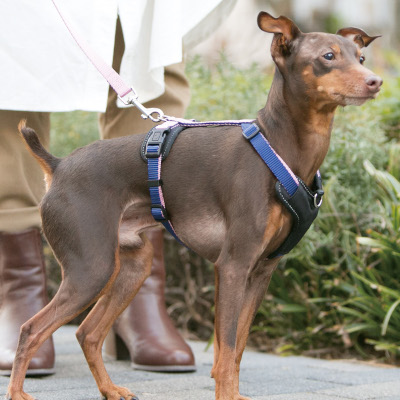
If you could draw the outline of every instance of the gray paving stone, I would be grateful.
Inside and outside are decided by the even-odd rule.
[[[282,357],[246,350],[241,367],[241,393],[256,400],[400,400],[400,368],[385,368],[348,361],[330,361],[301,357]],[[197,371],[193,373],[154,373],[132,370],[128,361],[107,361],[106,366],[115,384],[128,387],[143,400],[214,400],[214,380],[209,377],[213,361],[212,348],[205,352],[206,344],[201,342],[190,342],[196,357]],[[56,348],[56,375],[40,378],[28,378],[25,382],[25,390],[40,400],[99,400],[100,396],[94,381],[74,334],[76,327],[67,326],[58,330],[54,336]],[[7,392],[8,378],[0,377],[0,399]]]
[[[254,397],[253,400],[345,400],[345,398],[321,394],[317,393],[312,393],[308,392],[306,393],[298,393],[287,395],[289,394],[284,394],[268,396]]]
[[[399,400],[400,398],[400,381],[378,382],[368,384],[354,386],[350,386],[338,389],[332,389],[324,390],[323,393],[331,395],[338,395],[349,398],[354,399],[364,400],[375,399],[386,399],[393,396]]]

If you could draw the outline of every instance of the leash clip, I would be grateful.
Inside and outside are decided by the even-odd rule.
[[[166,117],[164,113],[161,109],[157,108],[146,108],[143,104],[138,101],[138,96],[135,90],[131,86],[131,90],[123,96],[118,96],[122,103],[128,106],[133,106],[139,109],[140,112],[142,113],[141,116],[144,119],[149,119],[155,123],[163,121],[166,121]]]

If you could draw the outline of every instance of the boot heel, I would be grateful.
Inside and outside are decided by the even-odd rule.
[[[106,337],[104,341],[103,348],[103,357],[107,360],[116,360],[117,357],[116,352],[116,346],[115,333],[113,328],[111,328]]]
[[[20,329],[23,324],[41,310],[47,303],[45,264],[42,248],[42,241],[39,229],[33,228],[17,233],[0,232],[0,353],[0,375],[8,375],[11,370],[18,344],[18,338],[20,334]],[[48,375],[54,373],[54,343],[50,337],[42,345],[29,363],[27,375]]]
[[[118,334],[115,334],[116,350],[117,360],[131,360],[131,357],[128,348]]]
[[[121,338],[116,334],[113,327],[109,332],[104,342],[103,353],[105,358],[113,360],[130,360],[130,354],[128,349]]]

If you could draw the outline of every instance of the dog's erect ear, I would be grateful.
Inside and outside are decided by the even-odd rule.
[[[266,32],[274,33],[274,38],[271,51],[273,56],[275,51],[279,51],[281,55],[286,55],[290,54],[290,44],[301,32],[299,28],[288,18],[284,16],[281,16],[277,18],[272,17],[269,13],[265,12],[260,12],[257,19],[258,25],[260,29]]]
[[[381,37],[380,35],[371,37],[362,30],[357,28],[349,27],[338,30],[336,34],[347,38],[354,41],[360,48],[367,47],[370,43],[376,39],[376,38]]]

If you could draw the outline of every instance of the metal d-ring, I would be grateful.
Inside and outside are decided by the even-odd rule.
[[[317,209],[318,208],[321,206],[323,199],[322,195],[318,203],[318,193],[315,193],[313,197],[314,197],[314,205]]]

